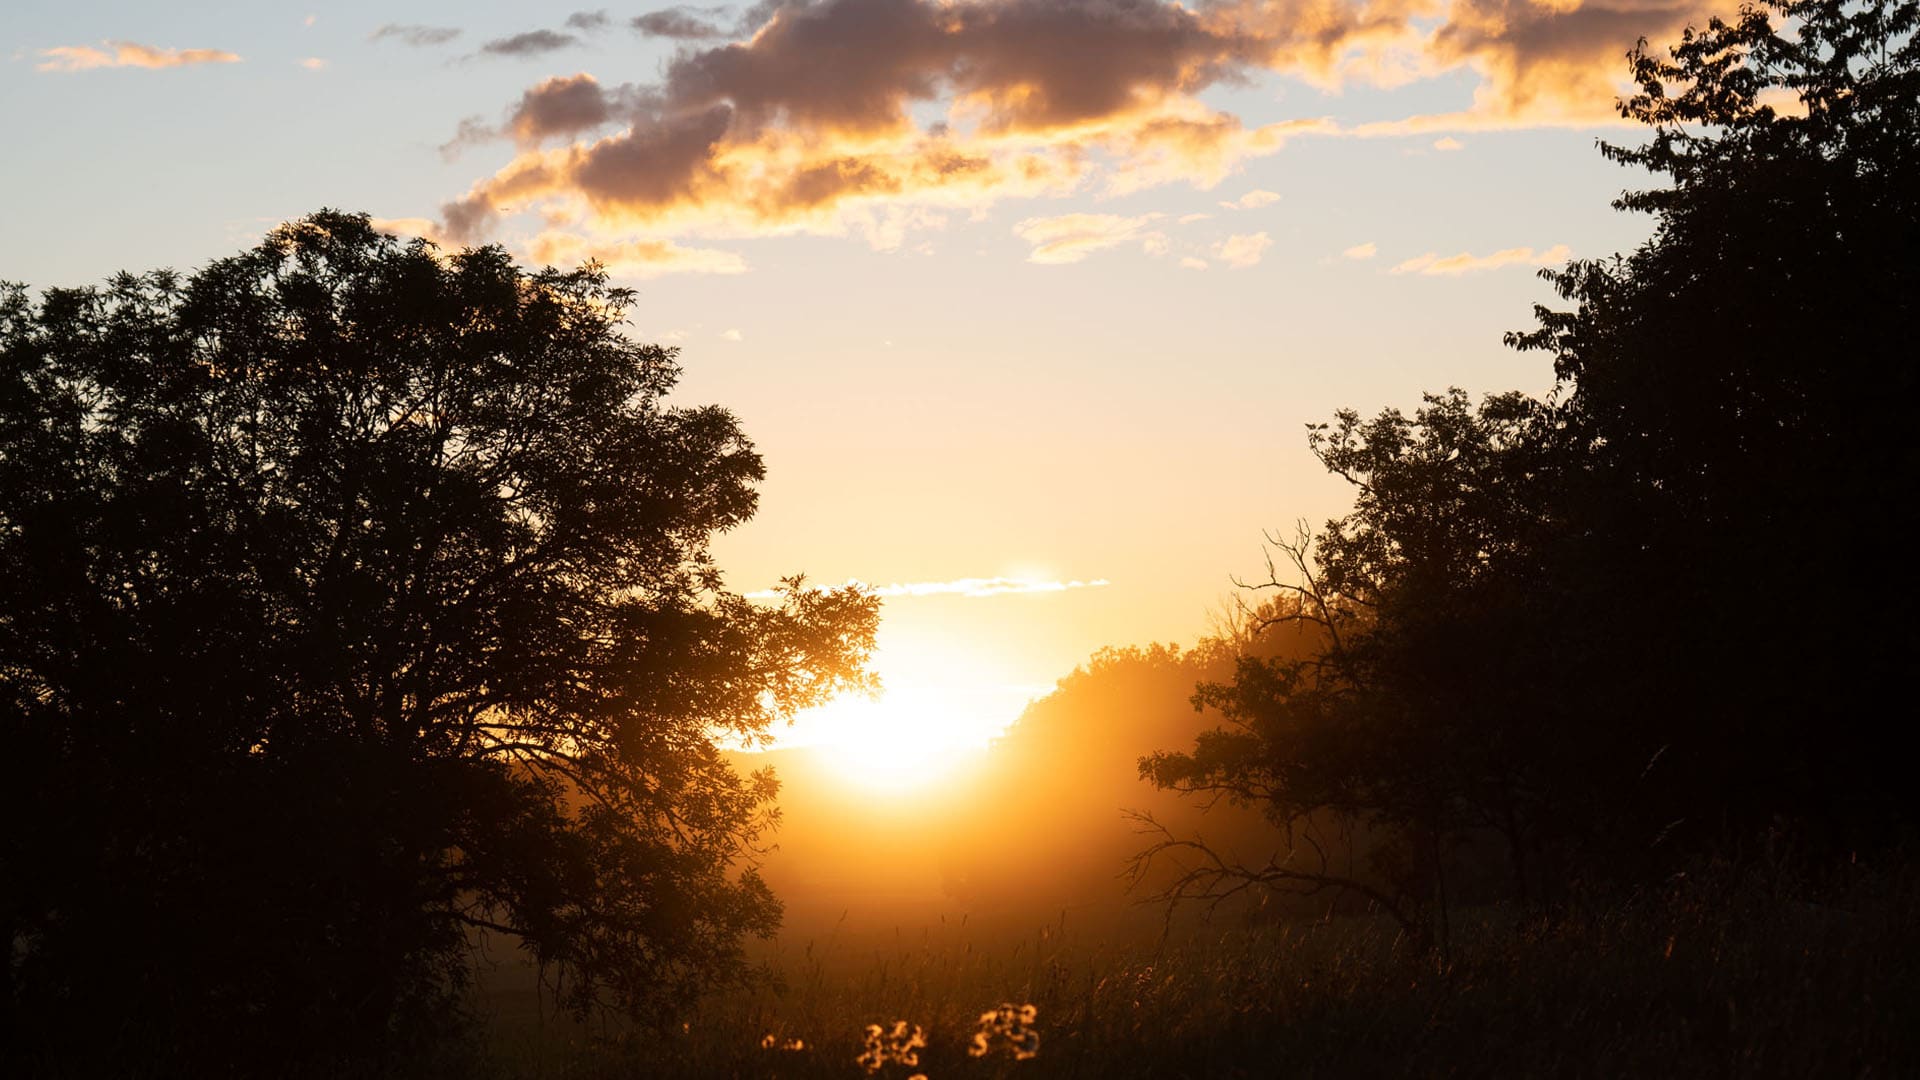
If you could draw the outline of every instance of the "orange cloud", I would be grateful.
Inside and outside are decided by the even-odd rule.
[[[1529,247],[1508,248],[1480,257],[1467,252],[1445,257],[1430,253],[1398,263],[1389,272],[1396,275],[1415,274],[1430,276],[1456,276],[1516,265],[1540,266],[1565,262],[1570,256],[1570,249],[1564,243],[1539,252]]]
[[[1270,205],[1278,201],[1282,198],[1278,193],[1262,190],[1253,190],[1236,200],[1219,202],[1221,206],[1230,209],[1254,209]]]
[[[537,211],[548,229],[590,236],[748,236],[798,232],[865,235],[878,247],[898,247],[902,230],[962,208],[977,214],[997,200],[1087,193],[1115,196],[1174,182],[1212,188],[1249,158],[1272,153],[1297,136],[1401,136],[1544,124],[1610,124],[1625,52],[1642,33],[1655,38],[1709,10],[1698,0],[1198,0],[1189,6],[1170,0],[817,0],[757,7],[759,23],[743,40],[682,48],[655,84],[608,84],[587,73],[548,79],[527,90],[496,125],[468,120],[448,149],[483,139],[512,139],[520,148],[512,161],[442,208],[445,233],[458,242],[484,238],[507,216]],[[1469,110],[1340,128],[1325,118],[1301,118],[1255,127],[1200,100],[1202,92],[1276,72],[1335,86],[1350,80],[1393,85],[1464,68],[1481,77]],[[1035,261],[1065,261],[1122,241],[1079,235],[1035,241]],[[1268,198],[1257,191],[1231,204],[1246,209]]]
[[[686,247],[670,241],[653,239],[603,240],[556,232],[547,232],[535,237],[527,246],[527,254],[536,261],[552,265],[576,265],[590,260],[601,264],[611,273],[627,276],[650,277],[671,273],[739,274],[749,269],[746,260],[738,254],[717,249]]]
[[[748,40],[680,53],[657,86],[604,86],[588,74],[549,80],[529,90],[499,129],[464,127],[460,139],[509,134],[525,148],[517,159],[444,209],[449,234],[477,238],[506,210],[534,201],[582,226],[728,233],[848,230],[848,214],[865,202],[969,207],[1007,196],[1061,194],[1097,175],[1110,195],[1179,179],[1211,186],[1249,156],[1275,151],[1292,135],[1331,130],[1318,118],[1248,129],[1237,117],[1203,106],[1195,95],[1212,84],[1240,81],[1285,55],[1322,68],[1349,37],[1371,25],[1363,12],[1314,0],[1241,7],[1213,5],[1194,10],[1163,0],[827,0],[777,8]],[[913,119],[916,106],[944,102],[946,120],[924,127]],[[550,136],[585,137],[559,150],[539,150],[537,144]]]
[[[1521,123],[1536,115],[1551,122],[1616,121],[1613,100],[1626,75],[1624,55],[1641,36],[1651,41],[1672,41],[1686,24],[1702,24],[1714,13],[1730,13],[1735,4],[1700,0],[1453,0],[1445,21],[1433,34],[1429,51],[1438,64],[1469,63],[1485,77],[1474,99],[1474,113]]]
[[[428,219],[416,217],[390,218],[372,217],[369,223],[376,231],[394,236],[423,238],[436,243],[441,242],[442,238],[438,224]]]
[[[104,49],[87,46],[62,46],[41,50],[39,55],[47,58],[37,65],[37,70],[69,72],[101,68],[128,67],[152,69],[169,68],[212,63],[232,63],[241,61],[241,57],[234,53],[216,49],[168,49],[124,41],[103,41]]]
[[[1024,220],[1014,227],[1014,233],[1033,246],[1027,261],[1040,264],[1066,264],[1080,261],[1092,253],[1137,241],[1146,244],[1165,239],[1148,227],[1162,215],[1154,214],[1130,217],[1108,214],[1075,213],[1053,217],[1037,217]]]
[[[1212,254],[1231,268],[1238,269],[1248,268],[1259,263],[1265,251],[1273,242],[1265,231],[1246,235],[1233,235],[1213,247]]]

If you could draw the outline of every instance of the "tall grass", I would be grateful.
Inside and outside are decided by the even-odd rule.
[[[1503,1076],[1895,1076],[1920,1074],[1920,894],[1913,873],[1859,869],[1816,889],[1777,869],[1755,873],[1712,864],[1654,890],[1537,913],[1491,907],[1455,914],[1446,953],[1415,951],[1386,920],[1347,918],[1306,923],[1214,926],[1134,948],[1106,945],[1056,925],[1016,939],[974,940],[966,926],[944,925],[873,939],[836,938],[772,957],[783,986],[704,1000],[681,1029],[665,1033],[622,1032],[556,1021],[495,1024],[489,1058],[500,1075],[547,1077],[962,1077]],[[925,1034],[910,1058],[874,1057],[869,1024],[891,1038],[896,1020]],[[1023,1060],[1005,1031],[988,1031],[1003,1004],[1030,1018],[1035,1053]]]

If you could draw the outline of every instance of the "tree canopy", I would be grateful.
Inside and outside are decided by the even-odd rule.
[[[634,297],[596,269],[523,271],[496,247],[451,253],[377,234],[365,216],[323,212],[275,230],[257,247],[192,274],[120,275],[103,288],[0,292],[0,650],[0,720],[11,766],[0,860],[0,915],[8,942],[5,1042],[27,1060],[136,1060],[153,1072],[207,1062],[285,1072],[291,1056],[388,1062],[450,1019],[475,927],[513,934],[544,966],[565,1003],[658,1019],[702,989],[748,975],[740,941],[774,927],[780,907],[752,868],[776,783],[732,770],[719,743],[762,740],[775,720],[866,679],[877,601],[789,582],[780,605],[758,605],[726,590],[707,543],[752,515],[763,463],[726,410],[668,403],[679,370],[674,350],[632,342],[619,328]]]
[[[1637,879],[1671,865],[1674,855],[1785,832],[1810,849],[1842,854],[1893,839],[1916,824],[1910,781],[1888,749],[1904,724],[1885,702],[1899,699],[1915,645],[1911,499],[1920,467],[1905,414],[1915,397],[1912,337],[1920,280],[1920,12],[1915,0],[1788,0],[1692,31],[1664,58],[1642,43],[1628,58],[1640,90],[1619,107],[1650,130],[1645,142],[1601,146],[1606,157],[1665,177],[1665,185],[1621,196],[1617,208],[1654,215],[1653,237],[1630,255],[1543,272],[1570,309],[1537,308],[1537,327],[1507,336],[1512,347],[1551,354],[1559,384],[1552,397],[1432,395],[1412,418],[1391,409],[1368,421],[1350,410],[1309,433],[1314,453],[1358,492],[1352,513],[1284,546],[1295,566],[1264,584],[1294,594],[1284,617],[1321,625],[1329,645],[1313,660],[1243,661],[1231,681],[1202,686],[1195,703],[1219,708],[1231,727],[1193,749],[1144,759],[1141,770],[1159,784],[1262,803],[1284,824],[1328,814],[1385,827],[1400,839],[1402,893],[1439,897],[1454,853],[1491,840],[1518,895],[1596,878]],[[1301,874],[1308,850],[1280,884],[1386,889],[1384,872]],[[1201,895],[1264,873],[1242,865],[1193,883]]]

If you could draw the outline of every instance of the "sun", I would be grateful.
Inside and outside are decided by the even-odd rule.
[[[887,690],[879,699],[844,698],[801,714],[782,744],[807,748],[851,785],[870,792],[900,795],[939,786],[963,766],[980,755],[999,726],[987,724],[937,695],[903,688]]]

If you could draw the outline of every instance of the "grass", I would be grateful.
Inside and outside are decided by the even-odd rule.
[[[1524,914],[1503,907],[1456,912],[1446,955],[1416,952],[1384,921],[1353,918],[1304,923],[1201,928],[1149,946],[1113,947],[1054,926],[1018,939],[974,940],[964,924],[810,947],[771,959],[785,986],[723,995],[700,1003],[681,1030],[665,1034],[620,1033],[563,1022],[509,1022],[497,1009],[488,1060],[499,1075],[594,1080],[604,1077],[966,1077],[1735,1076],[1899,1076],[1920,1073],[1920,915],[1913,875],[1856,871],[1840,884],[1813,891],[1773,875],[1735,874],[1723,867],[1608,903]],[[1002,1004],[1032,1007],[1038,1053],[1019,1061],[1002,1032],[984,1057],[970,1053],[985,1013]],[[866,1025],[879,1025],[886,1045],[898,1021],[922,1031],[926,1042],[868,1072],[856,1060],[875,1061]]]

